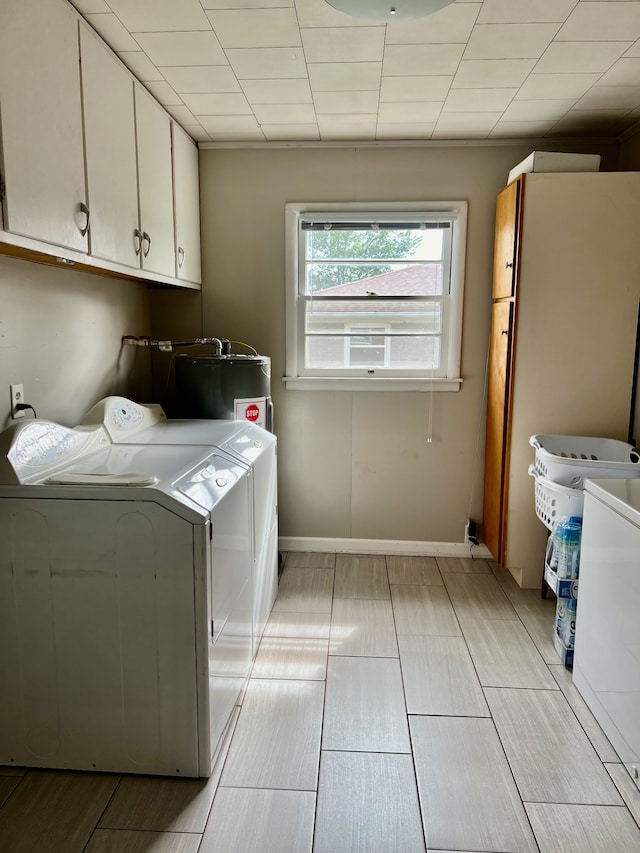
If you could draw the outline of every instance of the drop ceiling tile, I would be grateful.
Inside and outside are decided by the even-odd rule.
[[[295,4],[300,28],[317,27],[343,27],[364,26],[379,26],[378,22],[357,19],[333,8],[324,0],[296,0]]]
[[[577,4],[577,0],[484,0],[481,11],[478,17],[478,24],[501,23],[560,22],[564,22]]]
[[[550,45],[536,66],[536,73],[577,73],[606,72],[625,52],[632,42],[602,41],[604,42],[555,42]]]
[[[328,130],[321,132],[321,141],[325,142],[343,142],[350,146],[352,142],[367,141],[375,141],[375,131],[367,130],[354,130],[346,132],[338,131]]]
[[[556,100],[535,100],[513,101],[505,111],[502,117],[504,121],[544,121],[559,120],[575,103],[575,99],[560,99]]]
[[[117,15],[129,32],[133,33],[152,32],[172,32],[199,30],[210,30],[210,24],[198,0],[108,0],[111,10]]]
[[[290,7],[294,7],[294,0],[200,0],[202,6],[205,10],[224,9],[229,9],[231,5],[236,9],[243,8],[263,8]]]
[[[624,86],[637,84],[640,79],[640,58],[633,58],[623,57],[614,64],[598,81],[598,85],[611,86]]]
[[[387,24],[386,31],[386,44],[402,44],[467,43],[482,3],[455,3],[425,18],[415,21]]]
[[[503,59],[536,58],[540,57],[553,39],[559,28],[559,24],[534,23],[530,24],[489,24],[476,26],[470,38],[464,55],[464,59]]]
[[[382,62],[345,62],[343,63],[308,63],[308,70],[311,86],[314,91],[336,91],[377,90],[380,84]]]
[[[168,105],[166,108],[168,113],[182,126],[195,126],[197,123],[195,118],[185,105]]]
[[[310,28],[301,30],[302,39],[307,62],[364,62],[381,61],[383,56],[385,28],[380,26],[376,27],[361,27],[328,28]]]
[[[316,141],[320,140],[320,136],[317,125],[313,124],[296,124],[292,125],[280,124],[271,125],[267,124],[262,124],[262,131],[268,141]]]
[[[140,50],[135,51],[119,52],[118,55],[121,60],[139,81],[144,82],[163,79],[162,73],[156,67],[146,54]]]
[[[640,39],[630,46],[624,56],[636,57],[640,57]]]
[[[543,137],[554,125],[555,121],[540,122],[530,121],[519,122],[499,121],[490,133],[490,137],[497,137],[514,139],[520,137]]]
[[[311,124],[316,122],[316,115],[312,104],[272,104],[270,105],[258,105],[254,106],[253,111],[259,124],[285,124],[289,125],[300,124]]]
[[[370,92],[318,92],[314,94],[315,112],[328,114],[333,113],[375,113],[378,109],[378,93],[374,91]]]
[[[183,125],[183,129],[191,136],[191,138],[197,142],[207,142],[211,141],[211,137],[206,132],[200,125]]]
[[[464,51],[464,45],[432,45],[427,51],[423,45],[388,45],[385,50],[383,65],[383,76],[454,75]]]
[[[248,48],[301,46],[300,37],[295,10],[287,8],[274,8],[270,9],[250,9],[210,11],[207,15],[223,48]]]
[[[517,92],[517,88],[483,88],[481,89],[459,89],[450,91],[443,107],[443,112],[493,112],[505,110]]]
[[[177,93],[205,93],[240,92],[241,88],[230,66],[175,66],[161,67],[162,74]]]
[[[502,116],[502,112],[496,112],[492,113],[442,113],[436,125],[434,133],[452,133],[465,135],[465,137],[471,134],[476,135],[486,135],[490,133],[497,122]]]
[[[407,102],[403,103],[386,103],[380,104],[378,114],[379,122],[386,124],[395,123],[407,124],[412,123],[431,123],[436,122],[441,112],[443,106],[442,102],[418,102],[412,103]]]
[[[640,38],[640,2],[580,2],[560,30],[557,36],[557,41],[613,41],[617,40],[624,41],[634,40]]]
[[[237,143],[247,142],[254,143],[266,142],[265,137],[261,130],[254,132],[233,132],[229,133],[219,132],[210,134],[213,142],[222,143],[226,143],[230,147],[235,147]]]
[[[534,73],[529,76],[520,89],[515,100],[558,98],[580,98],[596,81],[600,80],[600,75],[596,73],[586,74],[540,74]]]
[[[450,88],[453,76],[416,76],[414,77],[383,77],[380,92],[380,102],[429,101],[444,101]]]
[[[536,59],[488,60],[463,60],[459,65],[452,84],[452,88],[504,88],[521,86],[536,64]]]
[[[90,25],[104,40],[115,51],[134,51],[138,49],[138,44],[114,14],[85,14],[84,17]]]
[[[206,32],[176,32],[140,33],[136,34],[136,39],[147,55],[156,66],[218,65],[227,65],[227,59],[214,33],[210,30]]]
[[[109,13],[111,11],[105,0],[72,0],[72,4],[76,9],[79,12],[83,15],[94,13]]]
[[[208,133],[212,135],[223,134],[229,135],[234,133],[243,134],[262,134],[260,127],[258,123],[253,115],[217,116],[210,116],[205,115],[196,117],[199,123],[204,129]]]
[[[340,133],[347,134],[352,132],[357,133],[374,134],[376,125],[377,116],[374,114],[370,115],[359,115],[355,116],[335,115],[324,115],[318,116],[318,127],[323,137],[328,133]]]
[[[575,105],[575,110],[612,110],[632,110],[640,106],[640,86],[598,86],[594,87],[581,98]]]
[[[164,106],[171,105],[182,105],[182,100],[166,81],[149,81],[144,84],[148,91]]]
[[[382,122],[378,122],[376,134],[376,138],[380,140],[404,140],[429,139],[431,136],[435,127],[435,122],[431,123],[407,123],[409,124],[396,123],[386,124]]]
[[[209,93],[207,94],[184,94],[182,99],[187,107],[195,116],[212,115],[226,115],[230,116],[250,114],[252,111],[243,93],[238,94],[232,93]]]
[[[291,103],[295,104],[312,103],[312,97],[308,79],[289,79],[285,80],[243,80],[242,88],[250,104],[282,104]]]
[[[300,48],[257,48],[255,49],[229,49],[226,54],[238,80],[251,79],[307,78],[304,54]]]

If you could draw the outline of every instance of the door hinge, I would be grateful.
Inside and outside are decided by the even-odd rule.
[[[213,539],[213,530],[211,522],[209,525],[209,538],[211,542]]]
[[[4,201],[4,200],[6,196],[6,186],[4,178],[2,173],[0,171],[0,202]]]

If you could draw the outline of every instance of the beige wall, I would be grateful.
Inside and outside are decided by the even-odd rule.
[[[0,429],[8,426],[10,412],[9,383],[24,383],[26,401],[34,406],[39,417],[74,426],[94,402],[108,393],[118,393],[148,401],[150,393],[149,353],[134,347],[121,348],[122,334],[150,334],[150,314],[148,293],[144,285],[111,279],[0,256]]]
[[[247,342],[272,359],[276,431],[279,439],[280,505],[280,535],[287,536],[462,542],[466,515],[481,518],[484,435],[483,396],[489,325],[495,196],[506,180],[509,169],[530,153],[530,146],[436,148],[323,148],[203,150],[200,155],[203,267],[202,333],[196,303],[185,294],[153,293],[154,336],[172,337],[185,332],[184,314],[177,305],[184,304],[193,324],[192,335],[222,336]],[[430,396],[424,393],[286,391],[282,381],[285,353],[284,204],[293,201],[398,201],[405,200],[465,200],[469,201],[462,365],[463,386],[459,393],[436,393],[433,398],[433,443],[427,443]],[[610,148],[603,161],[605,168],[615,168],[616,148]]]

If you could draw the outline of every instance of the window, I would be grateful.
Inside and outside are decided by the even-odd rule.
[[[459,377],[466,217],[466,202],[434,204],[352,205],[287,204],[286,208],[287,270],[287,387],[307,389],[423,389],[458,390],[462,381]]]

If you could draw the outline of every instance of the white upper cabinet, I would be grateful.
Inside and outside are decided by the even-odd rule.
[[[56,0],[0,0],[0,110],[2,126],[2,171],[6,193],[3,206],[4,228],[10,232],[79,251],[87,250],[83,145],[79,63],[78,58],[78,19],[71,7]]]
[[[171,137],[170,118],[140,85],[134,84],[135,97],[140,219],[142,270],[175,277],[176,258],[174,240],[173,196]]]
[[[199,178],[198,151],[196,145],[176,124],[172,122],[173,151],[174,202],[175,212],[176,277],[182,280],[197,283],[201,282],[200,227],[199,202]]]
[[[80,47],[86,159],[88,205],[90,212],[90,254],[94,257],[140,268],[140,239],[134,233],[139,227],[133,82],[130,76],[89,28],[80,24]]]

